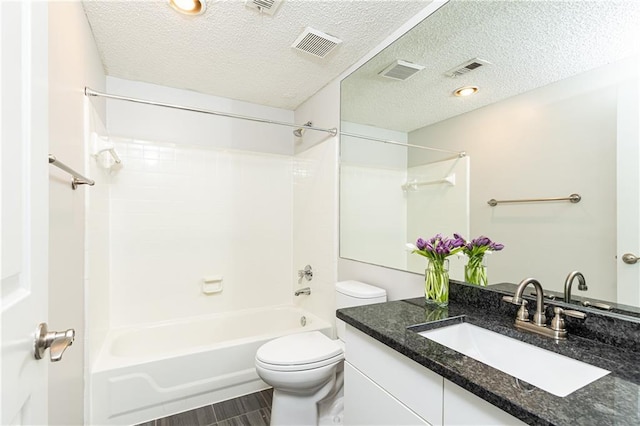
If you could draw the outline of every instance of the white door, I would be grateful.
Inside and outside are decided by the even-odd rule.
[[[47,43],[47,2],[15,1],[0,1],[0,118],[1,210],[0,233],[2,242],[0,250],[1,302],[1,386],[0,425],[47,424],[47,379],[48,357],[38,361],[34,358],[34,334],[39,323],[47,320],[47,298],[48,194]]]
[[[640,261],[630,264],[623,261],[624,254],[630,254],[634,256],[640,256],[640,55],[636,58],[633,76],[626,86],[620,88],[618,105],[617,180],[617,227],[617,302],[628,305],[640,306]]]

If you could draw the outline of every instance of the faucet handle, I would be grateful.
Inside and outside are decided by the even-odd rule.
[[[562,319],[562,314],[575,318],[582,319],[586,319],[586,314],[582,312],[573,310],[566,310],[562,308],[558,307],[554,307],[554,311],[555,315],[551,322],[551,329],[558,331],[565,331],[565,322],[563,318]]]
[[[502,300],[509,303],[513,303],[513,297],[511,296],[504,296],[503,295]]]
[[[584,313],[579,311],[573,310],[566,310],[562,308],[558,307],[554,307],[554,312],[557,316],[563,314],[567,316],[568,316],[580,319],[585,319],[587,315]]]
[[[310,265],[306,265],[304,269],[300,270],[298,270],[298,277],[301,281],[303,278],[307,281],[311,281],[313,277],[313,273],[312,268]]]
[[[585,319],[587,315],[584,313],[579,311],[573,310],[563,310],[563,313],[567,316],[580,319]]]
[[[503,301],[516,305],[520,305],[524,302],[526,302],[527,301],[519,297],[513,296],[503,296],[502,299]]]

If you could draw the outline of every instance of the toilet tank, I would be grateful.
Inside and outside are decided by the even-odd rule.
[[[387,299],[386,290],[372,285],[352,280],[337,282],[335,287],[336,293],[336,305],[337,309],[386,302]],[[344,341],[345,323],[341,320],[336,318],[337,334],[339,339]]]

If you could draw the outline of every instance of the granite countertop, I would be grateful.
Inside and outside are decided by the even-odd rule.
[[[503,312],[452,300],[447,308],[439,308],[426,304],[423,297],[407,300],[341,309],[337,311],[337,317],[359,330],[456,384],[531,425],[640,425],[640,353],[570,334],[567,340],[557,342],[549,338],[514,329],[515,313],[507,315]],[[417,331],[464,321],[587,363],[612,372],[565,397],[559,397],[526,383],[517,383],[515,377],[500,371],[421,336],[408,327],[421,324]]]

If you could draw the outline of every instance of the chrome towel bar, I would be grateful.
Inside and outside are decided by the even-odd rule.
[[[71,186],[74,191],[78,185],[87,185],[92,186],[96,183],[94,181],[84,176],[72,169],[70,167],[56,159],[54,155],[49,154],[49,158],[48,162],[53,165],[68,173],[73,176]]]
[[[562,197],[540,198],[525,199],[511,200],[498,200],[492,199],[487,202],[491,207],[504,203],[514,203],[535,202],[558,201],[569,201],[572,203],[577,203],[581,201],[581,195],[573,193],[568,197]]]

